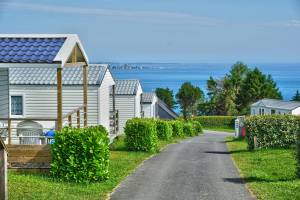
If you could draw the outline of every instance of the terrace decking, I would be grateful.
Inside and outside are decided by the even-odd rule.
[[[23,169],[34,169],[49,170],[52,159],[52,157],[50,145],[7,145],[8,153],[8,160],[9,168],[12,169],[18,170]]]

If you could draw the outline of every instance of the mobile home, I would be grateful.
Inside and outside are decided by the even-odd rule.
[[[139,80],[131,79],[128,80],[115,80],[115,109],[118,110],[119,120],[119,132],[122,133],[124,132],[124,128],[127,120],[129,119],[142,117],[142,108],[141,99],[143,91],[140,83]],[[113,99],[111,96],[111,103],[110,105],[112,106]],[[113,92],[111,92],[112,96]]]

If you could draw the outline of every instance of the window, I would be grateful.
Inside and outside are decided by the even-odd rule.
[[[16,96],[11,96],[11,115],[22,115],[24,114],[23,103],[23,96],[18,96],[14,95]]]
[[[277,112],[273,109],[271,111],[272,116],[273,115]]]

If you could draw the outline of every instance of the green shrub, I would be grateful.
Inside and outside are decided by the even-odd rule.
[[[158,139],[156,129],[156,123],[154,120],[148,119],[144,119],[134,118],[136,119],[131,119],[126,122],[125,131],[125,143],[128,149],[128,150],[137,151],[145,151],[154,152],[158,150]]]
[[[205,128],[234,128],[234,125],[236,117],[232,116],[199,116],[192,119],[200,122],[201,125]]]
[[[287,147],[293,144],[296,144],[296,135],[299,130],[299,119],[293,116],[287,115],[266,115],[262,116],[253,116],[246,118],[245,122],[246,130],[246,135],[248,143],[248,147],[251,151],[256,147],[260,148],[275,147]]]
[[[62,180],[80,182],[90,182],[104,180],[108,178],[109,170],[108,172],[109,160],[109,141],[108,134],[104,127],[100,126],[93,126],[95,127],[81,128],[80,129],[74,128],[65,128],[59,132],[55,136],[55,141],[52,145],[52,150],[53,160],[51,166],[51,173],[55,176]]]
[[[297,155],[296,153],[297,161],[297,177],[300,178],[300,131],[298,131],[297,144]]]
[[[176,121],[169,121],[169,122],[172,126],[172,136],[175,137],[184,137],[183,126],[183,122],[178,120],[174,120]]]
[[[184,122],[183,131],[186,136],[194,136],[194,131],[195,133],[193,126],[193,124],[189,122],[186,122],[185,124]]]
[[[157,120],[156,123],[157,134],[159,139],[163,140],[167,140],[171,139],[172,135],[172,125],[166,121],[162,120]]]
[[[199,121],[192,120],[194,121],[190,122],[193,124],[194,134],[194,135],[198,135],[202,133],[203,133],[202,125],[201,125]]]

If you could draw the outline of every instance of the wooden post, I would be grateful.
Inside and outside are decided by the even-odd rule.
[[[11,119],[8,119],[8,144],[12,144],[12,134],[11,123]]]
[[[68,123],[69,127],[72,127],[72,115],[69,115],[68,118]]]
[[[113,130],[114,134],[117,134],[116,123],[116,113],[115,98],[115,85],[113,85],[112,88],[113,102],[113,124],[114,128],[113,126],[114,132]]]
[[[84,127],[87,127],[88,123],[87,124],[88,120],[88,113],[87,115],[88,109],[88,67],[89,66],[85,65],[83,67],[83,99],[84,109],[83,107],[84,115]]]
[[[141,94],[140,97],[140,114],[141,118],[144,118],[143,107],[143,99],[142,101],[143,97],[143,94]]]
[[[7,150],[4,143],[0,137],[0,199],[3,200],[8,200],[7,175]]]
[[[57,68],[57,130],[60,131],[62,129],[63,121],[62,103],[62,68]]]
[[[80,128],[80,110],[77,110],[76,114],[77,112],[77,128]]]

